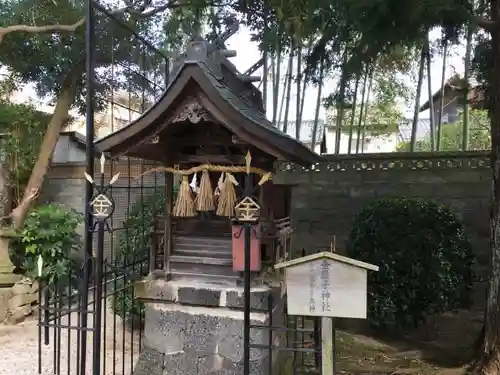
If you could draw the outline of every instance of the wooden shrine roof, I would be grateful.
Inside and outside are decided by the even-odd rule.
[[[141,157],[141,144],[146,154],[146,148],[153,152],[147,144],[157,135],[166,133],[173,120],[183,109],[183,105],[193,105],[192,100],[206,112],[214,122],[220,123],[240,139],[279,160],[287,160],[306,166],[319,161],[321,157],[303,144],[274,127],[264,113],[260,91],[252,84],[251,80],[239,73],[234,66],[221,51],[213,48],[204,40],[192,43],[184,55],[184,59],[175,66],[170,83],[163,95],[152,107],[139,118],[121,129],[97,141],[96,146],[99,150],[113,155],[130,154]],[[143,154],[142,157],[152,159]],[[160,148],[156,152],[163,152]]]

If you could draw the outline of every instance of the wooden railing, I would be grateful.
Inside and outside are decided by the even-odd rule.
[[[150,234],[151,238],[150,253],[150,272],[153,272],[157,270],[163,270],[165,266],[165,221],[163,217],[160,217],[153,221],[151,225],[151,229]]]
[[[276,233],[275,262],[276,264],[283,261],[288,259],[290,255],[289,251],[291,247],[291,237],[293,230],[291,223],[291,218],[288,216],[283,218],[275,220],[274,222],[276,229]]]

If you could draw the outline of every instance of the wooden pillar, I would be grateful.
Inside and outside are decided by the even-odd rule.
[[[174,177],[172,173],[166,173],[165,178],[165,209],[164,216],[165,214],[164,227],[164,267],[165,277],[168,281],[170,278],[170,257],[172,249],[172,219],[173,197],[173,183]]]

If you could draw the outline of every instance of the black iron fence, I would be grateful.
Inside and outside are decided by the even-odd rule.
[[[286,301],[283,301],[284,305],[283,316],[276,317],[276,304],[273,295],[270,293],[267,304],[268,308],[267,314],[269,318],[267,325],[250,325],[250,329],[267,332],[268,342],[264,344],[249,343],[250,349],[257,349],[267,351],[268,365],[267,374],[274,375],[284,374],[288,375],[321,374],[321,334],[320,319],[315,317],[293,316],[288,316],[286,308]]]
[[[100,375],[131,374],[136,360],[143,345],[144,308],[134,297],[133,282],[149,271],[149,216],[145,212],[147,199],[161,191],[165,181],[158,176],[135,178],[149,167],[146,162],[125,158],[105,162],[101,172],[100,154],[93,147],[94,134],[100,136],[118,130],[137,118],[156,102],[167,86],[169,66],[167,57],[146,39],[147,30],[124,15],[118,15],[92,1],[87,16],[87,69],[86,73],[87,139],[87,173],[91,178],[87,184],[86,206],[82,208],[86,215],[85,247],[79,269],[72,270],[55,285],[42,285],[39,292],[39,321],[38,374]],[[98,199],[101,192],[109,201],[109,215],[101,217],[92,211],[92,201]],[[118,172],[121,176],[109,187],[110,181]]]

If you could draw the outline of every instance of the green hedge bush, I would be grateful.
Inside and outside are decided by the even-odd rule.
[[[469,305],[473,276],[473,266],[474,258],[471,246],[465,235],[462,223],[447,207],[433,202],[420,199],[398,198],[386,198],[367,205],[356,217],[349,237],[347,249],[348,256],[380,266],[379,272],[369,272],[368,286],[369,296],[369,318],[375,326],[392,326],[408,328],[417,326],[429,316]]]
[[[23,272],[26,276],[40,280],[49,285],[54,285],[59,281],[63,283],[68,283],[68,275],[72,274],[75,282],[79,266],[72,252],[79,250],[82,244],[81,236],[76,231],[77,227],[82,221],[82,215],[73,210],[59,205],[50,204],[37,206],[29,214],[22,229],[18,232],[18,236],[11,241],[9,249],[17,265],[22,265]],[[40,255],[43,260],[42,276],[38,275],[38,259]]]

